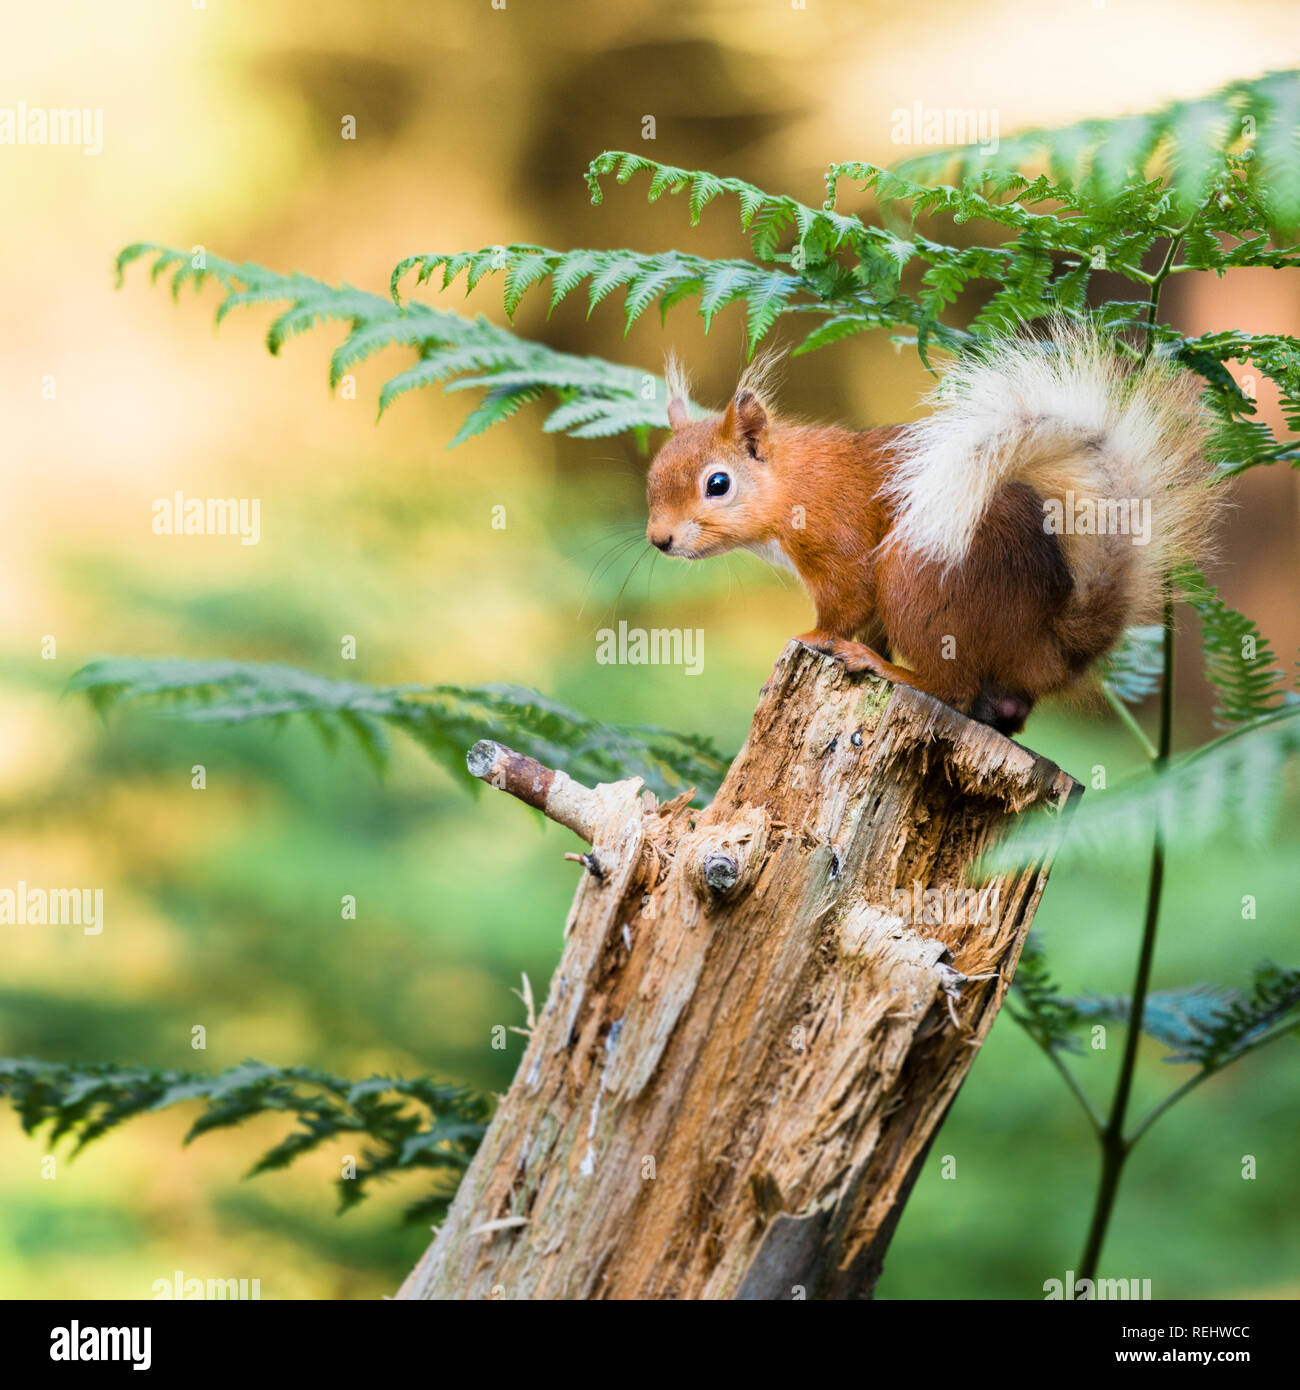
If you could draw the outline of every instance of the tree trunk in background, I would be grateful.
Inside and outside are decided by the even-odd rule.
[[[987,880],[973,903],[967,871],[1011,815],[1038,804],[1060,809],[1081,789],[1054,765],[914,689],[846,675],[839,665],[791,643],[764,689],[747,742],[710,807],[693,812],[683,798],[661,805],[634,780],[588,789],[494,743],[475,745],[470,769],[576,831],[593,846],[568,918],[565,949],[516,1076],[434,1242],[403,1285],[401,1298],[851,1298],[871,1296],[888,1243],[926,1152],[999,1009],[1046,879],[1046,864]]]

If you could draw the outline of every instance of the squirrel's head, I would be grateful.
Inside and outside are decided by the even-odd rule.
[[[672,433],[650,464],[647,486],[648,509],[647,540],[666,554],[694,560],[742,546],[761,544],[771,536],[771,518],[776,512],[770,414],[758,392],[743,380],[723,413],[692,420],[682,374],[670,360],[668,418]]]

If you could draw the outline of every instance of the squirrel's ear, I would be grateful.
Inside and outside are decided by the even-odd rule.
[[[752,457],[761,458],[766,454],[766,439],[768,427],[768,413],[761,399],[751,390],[742,386],[728,405],[723,424],[724,432],[745,446]]]
[[[668,419],[671,430],[676,431],[685,426],[689,421],[690,417],[686,401],[681,396],[675,396],[669,400],[667,408]]]

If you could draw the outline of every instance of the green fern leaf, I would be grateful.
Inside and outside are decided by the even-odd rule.
[[[380,765],[390,756],[382,728],[400,729],[418,742],[454,776],[477,788],[463,766],[466,751],[481,738],[495,739],[589,784],[639,776],[659,796],[674,796],[691,784],[710,795],[720,783],[728,764],[706,741],[641,726],[611,727],[589,719],[537,693],[510,686],[411,686],[373,687],[321,677],[284,665],[178,659],[103,658],[82,668],[69,681],[68,690],[85,696],[102,715],[125,700],[156,701],[164,718],[229,725],[296,715],[355,738],[368,758]]]
[[[1276,711],[1286,696],[1286,673],[1278,667],[1272,649],[1254,622],[1228,606],[1197,570],[1186,566],[1174,576],[1180,595],[1194,608],[1200,618],[1205,673],[1219,697],[1215,713],[1221,727],[1248,723]]]
[[[551,273],[553,262],[549,253],[534,254],[519,256],[512,260],[505,277],[504,300],[507,315],[513,319],[519,303],[527,289]]]
[[[1278,820],[1284,795],[1286,767],[1300,750],[1300,702],[1237,728],[1159,771],[1147,771],[1120,785],[1086,795],[1072,811],[1063,839],[1057,816],[1032,814],[1021,818],[1000,845],[989,853],[985,871],[997,872],[1055,855],[1057,864],[1106,862],[1113,865],[1145,856],[1155,831],[1168,843],[1190,851],[1206,844],[1260,844],[1267,841]]]
[[[402,1170],[427,1170],[436,1180],[434,1201],[447,1201],[486,1129],[487,1102],[465,1089],[418,1078],[374,1077],[357,1084],[306,1068],[272,1066],[249,1061],[216,1076],[105,1063],[67,1064],[47,1061],[0,1059],[0,1095],[10,1100],[27,1134],[43,1131],[47,1147],[68,1136],[75,1140],[74,1154],[131,1119],[175,1104],[201,1102],[205,1107],[185,1137],[185,1142],[263,1114],[292,1115],[299,1127],[261,1156],[248,1176],[284,1168],[329,1140],[365,1138],[372,1144],[356,1178],[340,1184],[341,1210],[363,1200],[372,1184]]]
[[[1107,659],[1101,671],[1104,681],[1124,703],[1139,704],[1159,689],[1163,667],[1163,628],[1158,624],[1129,627],[1122,643]]]

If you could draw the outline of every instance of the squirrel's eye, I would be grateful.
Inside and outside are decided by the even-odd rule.
[[[705,492],[707,497],[723,497],[731,490],[731,478],[726,472],[715,472],[708,477],[705,486]]]

